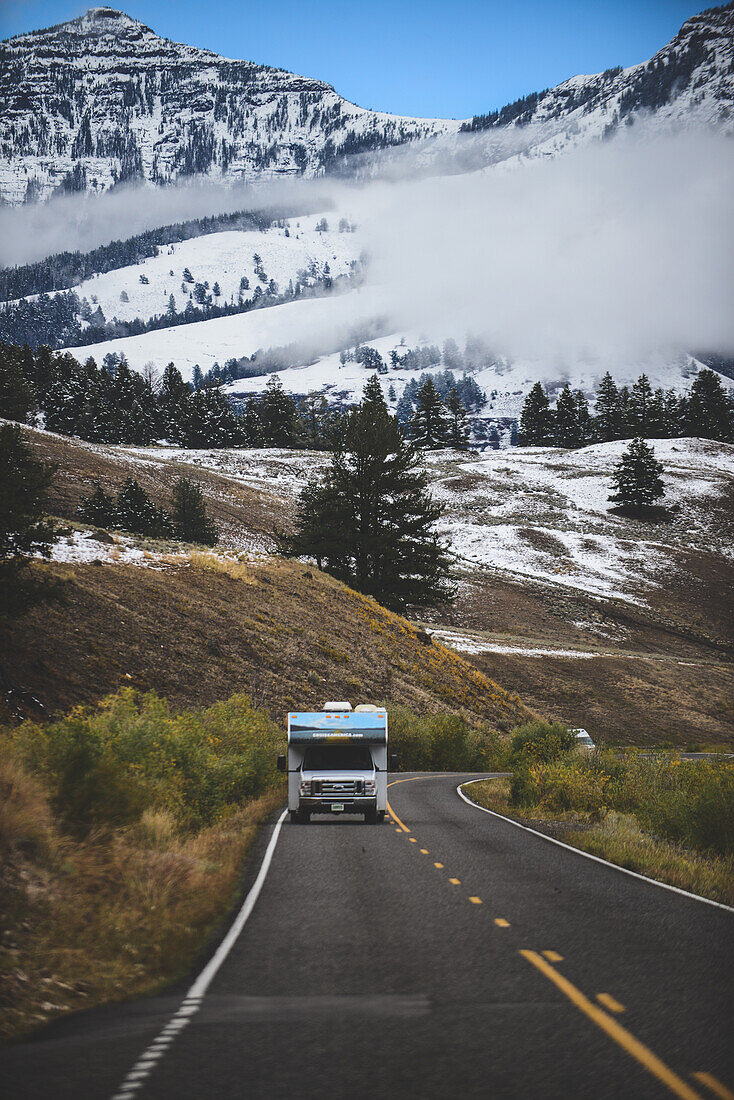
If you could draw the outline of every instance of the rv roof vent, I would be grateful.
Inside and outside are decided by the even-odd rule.
[[[373,704],[360,704],[354,708],[356,714],[358,712],[365,713],[370,713],[377,712],[380,708]]]
[[[352,709],[351,703],[347,701],[328,701],[324,703],[322,710],[325,712],[330,712],[351,711]]]

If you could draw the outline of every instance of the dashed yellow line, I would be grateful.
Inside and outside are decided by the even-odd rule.
[[[474,904],[482,904],[482,899],[477,896],[469,896],[469,901]]]
[[[420,850],[422,854],[429,854],[429,850],[425,849],[426,848],[421,848]]]
[[[533,965],[546,977],[577,1007],[644,1068],[664,1084],[676,1095],[685,1100],[701,1100],[700,1094],[693,1089],[648,1048],[638,1040],[615,1019],[592,1002],[578,989],[552,966],[539,954],[533,951],[521,950],[519,954]]]
[[[610,1011],[619,1014],[623,1013],[625,1011],[625,1007],[612,996],[607,993],[600,993],[596,995],[596,1000]]]
[[[460,885],[461,884],[459,879],[457,878],[450,878],[449,881],[452,884],[456,885]]]
[[[690,1075],[711,1090],[711,1092],[722,1100],[734,1100],[734,1093],[711,1073],[705,1072],[695,1072]]]
[[[443,869],[444,865],[440,862],[434,862],[434,866],[439,869]]]
[[[563,956],[557,952],[552,950],[544,950],[542,953],[545,958],[550,962],[557,963],[563,961]]]
[[[511,926],[509,922],[504,918],[495,918],[494,921],[495,925],[502,928],[507,928]]]
[[[417,842],[416,838],[412,837],[409,838],[411,843],[417,843]]]

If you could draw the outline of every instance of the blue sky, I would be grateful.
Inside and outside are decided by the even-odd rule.
[[[146,23],[162,36],[213,50],[230,57],[250,59],[326,80],[343,96],[366,107],[402,114],[441,117],[465,117],[501,106],[529,92],[552,86],[577,73],[593,73],[617,64],[630,65],[647,59],[672,37],[685,19],[715,2],[699,4],[677,0],[371,0],[319,0],[314,4],[299,0],[112,0],[111,4]],[[74,0],[0,0],[0,38],[71,19],[93,5]]]

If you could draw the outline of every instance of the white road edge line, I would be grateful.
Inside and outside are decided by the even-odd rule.
[[[462,787],[475,783],[487,781],[484,779],[473,779],[465,782],[457,786],[456,790],[460,798],[470,806],[496,817],[503,821],[576,854],[599,863],[644,882],[670,891],[699,902],[734,913],[734,908],[722,903],[704,897],[633,871],[606,860],[600,857],[569,845],[555,838],[549,836],[478,804],[463,793]]]
[[[256,878],[229,930],[215,953],[190,987],[178,1010],[141,1055],[113,1096],[112,1100],[128,1100],[143,1087],[146,1078],[156,1063],[166,1052],[166,1048],[160,1044],[163,1037],[168,1045],[191,1020],[194,1014],[199,1011],[203,999],[210,985],[241,933],[255,906],[270,867],[281,828],[288,811],[284,810],[276,823]]]

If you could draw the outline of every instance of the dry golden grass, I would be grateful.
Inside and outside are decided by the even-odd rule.
[[[137,823],[123,830],[93,833],[81,842],[59,832],[41,784],[6,754],[0,762],[0,846],[4,854],[0,892],[6,930],[0,951],[3,993],[0,1002],[0,1036],[17,1037],[66,1012],[148,991],[184,972],[216,926],[235,903],[242,864],[259,826],[284,799],[281,789],[269,793],[194,836],[182,836],[169,813],[146,811]]]
[[[610,811],[599,824],[586,825],[587,816],[569,811],[553,813],[545,810],[536,814],[531,807],[522,815],[510,805],[510,779],[495,779],[465,787],[465,793],[478,804],[519,821],[538,826],[554,835],[559,834],[567,844],[649,877],[729,905],[734,905],[734,860],[730,857],[721,857],[701,853],[646,833],[632,815]],[[575,822],[586,826],[581,831],[571,827]]]
[[[432,642],[411,623],[314,568],[272,557],[259,564],[220,559],[208,553],[193,553],[187,561],[156,570],[126,565],[57,564],[45,568],[63,583],[64,600],[36,607],[0,633],[0,646],[13,653],[13,687],[36,697],[46,709],[25,711],[36,719],[82,703],[91,704],[125,684],[164,695],[175,706],[205,705],[245,690],[280,722],[289,709],[319,707],[326,698],[351,698],[353,702],[399,700],[417,712],[458,711],[504,732],[531,715],[518,696],[505,690],[462,656]]]

